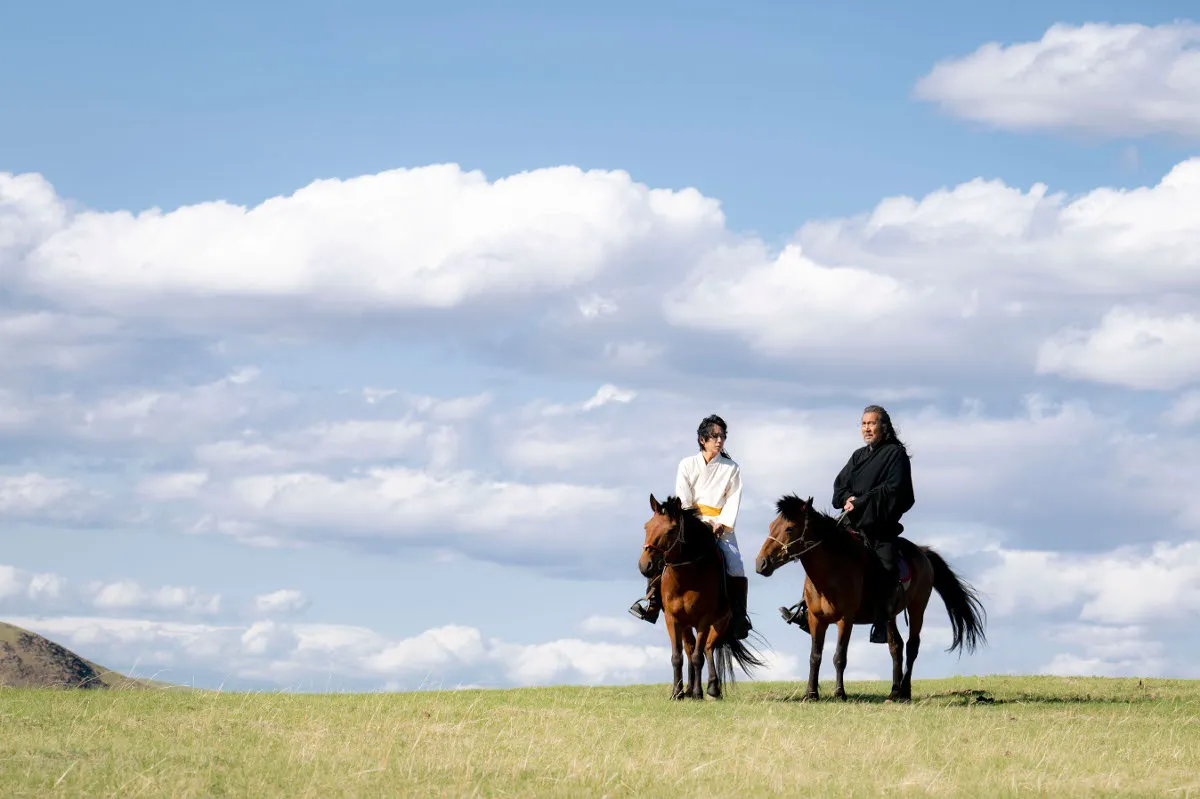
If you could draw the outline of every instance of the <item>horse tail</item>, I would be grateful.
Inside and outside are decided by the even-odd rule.
[[[974,588],[959,577],[939,554],[927,547],[920,547],[922,551],[931,563],[933,570],[933,585],[944,601],[952,625],[953,637],[952,645],[945,651],[951,652],[965,644],[968,651],[974,652],[978,645],[986,642],[984,627],[985,612]]]
[[[752,676],[754,668],[767,666],[756,650],[741,640],[730,638],[726,632],[718,639],[714,648],[714,663],[721,683],[733,685],[735,681],[734,668],[735,662],[747,676]]]

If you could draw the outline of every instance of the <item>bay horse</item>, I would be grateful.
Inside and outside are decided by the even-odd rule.
[[[836,671],[835,698],[846,700],[843,678],[853,625],[873,623],[873,593],[880,589],[874,576],[881,571],[874,554],[855,534],[842,528],[839,520],[814,508],[812,496],[806,502],[795,495],[786,495],[777,502],[777,512],[756,560],[756,572],[766,578],[782,566],[799,559],[805,571],[804,597],[808,610],[797,622],[811,633],[810,669],[805,699],[818,699],[818,677],[827,627],[838,624],[838,641],[833,660]],[[892,601],[888,629],[888,644],[893,663],[892,689],[887,701],[911,701],[912,668],[918,655],[924,614],[934,588],[944,600],[954,634],[949,652],[964,646],[973,653],[979,643],[985,642],[984,612],[973,587],[961,580],[938,553],[901,537],[896,540],[901,582]],[[909,628],[906,665],[901,670],[906,648],[894,616],[905,609]]]
[[[701,682],[705,662],[709,667],[708,695],[718,699],[722,698],[722,683],[734,681],[733,666],[734,660],[749,677],[753,668],[765,665],[750,648],[741,641],[726,634],[731,618],[731,605],[725,579],[725,560],[712,528],[701,517],[696,508],[683,508],[680,499],[673,495],[660,504],[651,493],[650,502],[653,514],[645,524],[645,541],[639,561],[639,570],[647,579],[661,572],[660,594],[667,630],[671,643],[673,674],[672,699],[704,698]],[[682,684],[683,648],[689,661],[687,689]]]

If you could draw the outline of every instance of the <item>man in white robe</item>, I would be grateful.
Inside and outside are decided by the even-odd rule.
[[[703,420],[697,432],[701,452],[682,458],[677,469],[675,492],[684,508],[695,507],[706,522],[712,527],[724,556],[733,616],[731,627],[735,638],[744,639],[752,628],[746,611],[748,583],[735,534],[735,529],[742,493],[742,483],[739,466],[724,450],[728,427],[720,416],[711,416]],[[647,608],[642,608],[640,599],[629,609],[632,615],[655,624],[662,606],[659,591],[660,574],[651,578],[646,596]]]

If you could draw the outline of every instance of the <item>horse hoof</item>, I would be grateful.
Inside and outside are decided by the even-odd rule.
[[[842,701],[846,701],[848,697],[844,691],[842,692],[835,692],[834,698]]]
[[[708,695],[714,698],[719,699],[721,698],[721,689],[719,685],[715,684],[709,684],[707,691]]]
[[[803,700],[806,701],[819,701],[819,692],[809,692],[804,695]]]

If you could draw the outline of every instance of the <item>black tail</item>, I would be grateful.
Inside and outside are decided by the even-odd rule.
[[[732,685],[735,681],[733,666],[735,662],[747,676],[752,676],[754,668],[766,665],[753,647],[747,645],[744,641],[728,637],[726,632],[717,642],[714,648],[714,665],[716,666],[718,678],[723,685]],[[752,636],[757,634],[752,631]]]
[[[953,643],[946,651],[953,651],[959,648],[965,643],[968,651],[973,652],[980,643],[985,643],[984,622],[985,612],[973,587],[959,578],[940,555],[927,547],[920,548],[932,564],[934,577],[934,587],[943,599],[951,622],[953,633]]]

